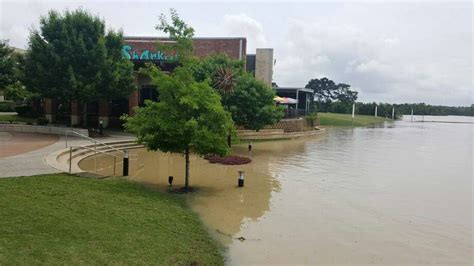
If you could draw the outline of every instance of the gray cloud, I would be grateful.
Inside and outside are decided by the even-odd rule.
[[[472,2],[429,2],[419,3],[403,2],[375,3],[371,2],[299,3],[199,3],[85,1],[81,2],[63,1],[10,1],[0,0],[0,39],[9,39],[13,46],[26,47],[29,29],[38,25],[40,15],[45,15],[49,9],[63,10],[67,8],[72,9],[81,6],[102,17],[114,29],[123,28],[125,35],[158,35],[154,28],[159,14],[174,6],[183,18],[196,29],[197,36],[247,36],[248,53],[253,53],[256,47],[274,47],[277,62],[274,71],[274,80],[281,86],[304,86],[309,79],[326,76],[336,81],[350,84],[360,92],[360,101],[417,102],[451,105],[469,105],[474,102],[472,81],[474,77],[472,42]]]

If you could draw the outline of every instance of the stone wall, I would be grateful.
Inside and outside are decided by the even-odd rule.
[[[66,135],[66,132],[73,131],[83,135],[89,136],[88,130],[84,129],[64,127],[44,126],[31,125],[17,124],[0,124],[0,132],[14,132],[37,133],[47,134],[62,135]]]
[[[264,140],[272,140],[291,139],[305,137],[309,137],[323,134],[325,133],[325,129],[312,130],[308,131],[294,132],[284,132],[280,129],[263,129],[258,132],[251,130],[237,130],[237,135],[241,141]]]
[[[313,129],[305,118],[300,118],[298,119],[283,119],[281,120],[277,123],[273,125],[264,127],[267,129],[283,129],[285,133],[290,132],[296,132],[309,131],[313,130]],[[319,126],[319,121],[315,121],[314,126]]]

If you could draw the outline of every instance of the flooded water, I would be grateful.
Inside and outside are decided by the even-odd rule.
[[[188,196],[190,206],[198,213],[209,230],[226,248],[227,263],[232,265],[251,264],[432,264],[471,264],[473,251],[473,141],[474,125],[459,123],[411,123],[409,116],[404,120],[372,128],[329,128],[325,135],[305,139],[254,143],[252,155],[248,153],[245,145],[234,147],[234,153],[252,157],[252,163],[244,166],[227,166],[210,164],[202,158],[191,157],[191,184],[201,190]],[[131,159],[131,179],[166,189],[168,176],[174,175],[176,187],[182,184],[184,173],[184,157],[143,150],[134,150]],[[103,173],[111,172],[110,159],[99,157],[96,163]],[[245,188],[236,188],[239,170],[245,171]],[[474,122],[471,118],[444,117],[441,121]],[[94,169],[94,159],[90,158],[80,163],[84,169]],[[425,117],[424,121],[433,121],[440,118]]]

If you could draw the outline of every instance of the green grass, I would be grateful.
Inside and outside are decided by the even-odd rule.
[[[16,122],[22,122],[29,123],[27,122],[34,123],[38,120],[34,118],[30,118],[20,117],[17,115],[0,115],[0,122],[7,122],[11,121]]]
[[[187,265],[195,263],[202,265],[224,264],[219,245],[207,234],[197,215],[186,206],[183,196],[154,192],[142,186],[123,180],[104,180],[88,179],[64,174],[0,179],[0,265],[63,264],[118,264]]]
[[[321,126],[352,126],[352,119],[351,114],[347,114],[325,113],[318,113],[318,118],[319,116]],[[354,119],[354,126],[367,126],[375,124],[390,120],[381,117],[377,117],[364,115],[356,115]]]

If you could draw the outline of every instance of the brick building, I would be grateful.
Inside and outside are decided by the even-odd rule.
[[[43,104],[43,108],[46,118],[53,122],[69,122],[73,125],[85,125],[89,127],[96,127],[99,121],[103,121],[104,127],[118,127],[121,125],[120,116],[124,114],[133,115],[133,111],[134,107],[142,105],[146,99],[156,100],[158,96],[156,89],[151,86],[147,78],[135,73],[135,81],[138,88],[127,99],[123,99],[107,101],[100,101],[92,102],[87,104],[87,114],[81,111],[86,109],[77,102],[73,102],[70,110],[70,114],[61,115],[60,108],[66,109],[66,108],[56,104],[51,100],[46,99]],[[247,71],[254,73],[257,77],[271,86],[273,59],[273,49],[257,49],[256,55],[247,55],[247,41],[245,37],[225,38],[215,37],[217,38],[193,38],[194,54],[198,57],[205,57],[214,54],[225,54],[234,59],[244,60]],[[133,62],[136,71],[147,62],[152,62],[160,66],[163,71],[171,71],[174,67],[173,62],[177,56],[172,52],[167,52],[159,51],[157,47],[157,42],[166,43],[171,41],[167,38],[145,37],[124,37],[124,45],[122,49],[122,55]]]

